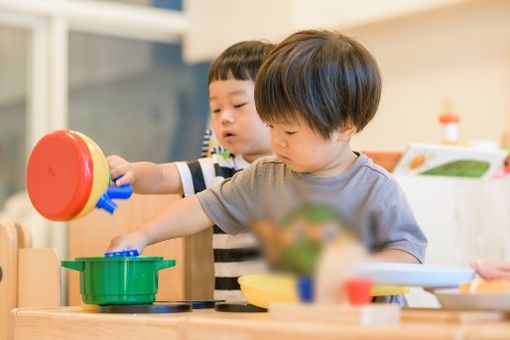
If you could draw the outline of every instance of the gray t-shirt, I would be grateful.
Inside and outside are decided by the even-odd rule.
[[[221,184],[198,193],[198,199],[208,217],[217,225],[229,234],[236,234],[248,229],[256,221],[270,217],[277,219],[304,202],[309,202],[326,204],[337,210],[360,237],[370,251],[376,252],[382,250],[395,249],[407,252],[423,263],[427,240],[417,223],[403,191],[389,173],[372,162],[367,156],[360,154],[354,164],[340,175],[331,177],[319,177],[304,173],[294,172],[283,163],[272,156],[259,159],[246,169]]]

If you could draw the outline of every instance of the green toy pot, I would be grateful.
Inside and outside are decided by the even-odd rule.
[[[158,289],[158,271],[167,268],[175,266],[175,260],[165,260],[161,257],[86,257],[82,258],[78,258],[74,261],[61,261],[62,266],[80,272],[80,290],[83,302],[89,304],[109,305],[110,304],[146,304],[153,303]]]

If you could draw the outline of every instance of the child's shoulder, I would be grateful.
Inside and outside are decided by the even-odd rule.
[[[373,162],[373,160],[366,155],[360,152],[359,157],[360,162],[361,160],[361,165],[368,171],[373,173],[374,176],[380,176],[385,179],[387,180],[394,181],[394,179],[392,175],[385,169],[379,165]]]
[[[388,188],[398,186],[398,184],[394,177],[384,168],[374,163],[371,158],[364,154],[360,153],[358,161],[359,161],[359,166],[363,173],[363,175],[371,179],[370,182],[375,183],[380,186]]]

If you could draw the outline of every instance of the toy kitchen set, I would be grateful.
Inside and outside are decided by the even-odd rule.
[[[109,187],[111,180],[104,155],[95,142],[79,132],[62,130],[47,135],[41,139],[32,152],[27,169],[27,185],[31,201],[40,214],[51,220],[69,221],[70,260],[59,261],[57,254],[31,248],[29,231],[18,225],[0,225],[0,339],[120,339],[142,337],[151,339],[168,338],[182,339],[239,338],[260,339],[291,337],[299,339],[321,338],[392,339],[506,339],[510,333],[510,284],[506,282],[489,282],[478,279],[470,267],[458,265],[426,265],[366,262],[358,249],[359,245],[346,239],[327,247],[321,255],[323,269],[298,275],[271,273],[244,275],[239,278],[239,286],[246,301],[238,302],[216,300],[212,298],[213,273],[209,233],[181,240],[167,241],[148,248],[142,256],[135,250],[103,253],[112,236],[126,231],[163,209],[165,205],[179,197],[131,197],[131,187]],[[396,304],[372,303],[380,298],[409,294],[416,287],[424,288],[437,298],[439,308],[413,308]],[[61,267],[69,269],[68,307],[61,305]],[[462,164],[463,171],[480,173],[480,164]],[[316,216],[325,214],[312,213],[306,216],[308,224],[317,226]],[[409,152],[411,158],[415,152],[424,150],[417,146]],[[343,258],[354,259],[348,264],[338,260]],[[116,203],[113,199],[126,199]]]

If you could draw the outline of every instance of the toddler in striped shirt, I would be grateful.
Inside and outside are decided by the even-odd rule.
[[[275,45],[260,41],[244,41],[231,46],[213,61],[208,76],[210,109],[212,114],[211,121],[215,136],[222,148],[213,150],[209,156],[196,160],[158,164],[149,162],[129,162],[117,155],[109,156],[107,160],[113,178],[118,178],[116,185],[131,184],[135,193],[144,194],[167,194],[180,193],[187,197],[220,183],[246,167],[256,159],[271,154],[268,127],[261,121],[255,107],[254,96],[254,88],[255,78],[264,59]],[[253,235],[247,232],[231,236],[215,225],[213,233],[213,243],[215,278],[214,298],[229,301],[238,301],[243,299],[237,279],[241,275],[264,271],[264,265]]]

